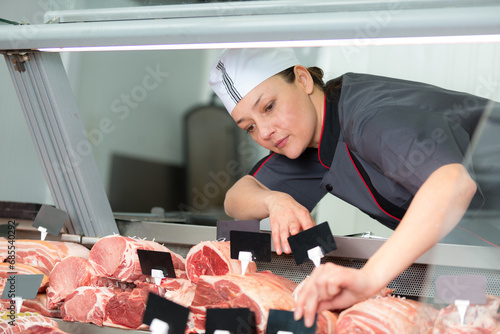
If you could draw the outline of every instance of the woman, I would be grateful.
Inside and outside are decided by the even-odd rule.
[[[471,203],[481,203],[481,194],[473,178],[473,171],[462,164],[471,137],[489,101],[470,95],[446,90],[426,84],[369,75],[348,73],[323,85],[321,69],[302,67],[290,49],[232,49],[223,53],[211,69],[210,84],[222,101],[239,127],[248,132],[257,143],[272,152],[229,190],[226,196],[225,207],[227,214],[237,219],[270,219],[273,241],[277,254],[291,252],[286,238],[315,225],[310,212],[319,200],[328,192],[352,204],[395,231],[379,250],[370,258],[362,269],[351,269],[329,263],[316,268],[299,289],[295,314],[297,319],[304,317],[307,326],[311,326],[316,312],[326,309],[342,309],[377,293],[425,252],[447,235],[458,223]]]

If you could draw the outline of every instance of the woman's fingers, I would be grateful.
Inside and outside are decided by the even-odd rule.
[[[287,254],[291,253],[291,250],[288,242],[288,238],[290,234],[289,230],[289,226],[285,225],[282,225],[280,229],[280,235],[283,252]]]
[[[314,221],[307,209],[300,207],[298,208],[294,205],[277,206],[270,214],[270,219],[272,235],[272,238],[276,253],[279,255],[283,252],[288,254],[292,252],[288,241],[288,236],[297,234],[301,231],[313,226],[314,226]]]
[[[300,288],[296,290],[296,308],[294,314],[295,319],[297,320],[303,317],[304,323],[307,327],[311,327],[313,325],[317,312],[324,310],[330,305],[334,303],[336,297],[342,292],[341,281],[336,278],[336,265],[328,263],[315,268],[309,278],[301,283]]]
[[[304,306],[303,311],[304,325],[307,327],[312,327],[312,324],[313,326],[317,311],[317,307],[319,303],[317,291],[313,292],[315,293],[310,294],[308,299],[306,299],[306,302]]]
[[[288,238],[290,235],[297,234],[295,231],[299,229],[299,225],[297,221],[293,222],[286,221],[286,220],[282,218],[278,221],[273,221],[271,224],[272,239],[276,253],[279,255],[283,252],[288,254],[292,252],[288,242]]]
[[[297,298],[296,307],[294,313],[294,318],[297,320],[304,318],[304,323],[307,327],[311,327],[314,322],[314,320],[316,313],[316,309],[318,302],[318,297],[316,289],[313,288],[310,283],[306,281],[303,285],[297,292]],[[304,297],[307,296],[307,298]]]
[[[318,297],[318,290],[316,284],[315,277],[319,268],[315,268],[312,273],[310,277],[305,280],[297,287],[295,291],[296,295],[296,306],[294,314],[294,318],[297,320],[304,318],[304,322],[306,326],[311,327],[311,319],[315,320],[314,319],[316,312],[316,307],[319,302]]]
[[[280,234],[279,231],[280,231],[280,227],[278,223],[271,223],[271,230],[272,238],[276,254],[279,255],[283,254],[282,253],[281,242]]]

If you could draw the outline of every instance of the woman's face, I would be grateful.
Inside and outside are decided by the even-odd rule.
[[[297,158],[307,147],[317,147],[321,133],[321,127],[322,109],[317,111],[311,97],[315,88],[307,69],[301,66],[295,66],[296,77],[294,83],[287,83],[281,76],[276,75],[264,81],[243,97],[233,110],[231,115],[239,127],[248,132],[257,143],[265,148],[293,159]]]

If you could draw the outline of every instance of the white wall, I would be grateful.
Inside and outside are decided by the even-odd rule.
[[[0,109],[0,201],[14,201],[53,204],[52,199],[39,162],[27,126],[3,56],[0,56]],[[42,23],[44,13],[49,8],[50,0],[35,1],[29,0],[17,0],[15,1],[0,1],[0,17],[8,20],[33,24]]]
[[[33,142],[28,130],[27,124],[14,88],[3,55],[0,61],[0,201],[32,202],[37,203],[53,204],[52,198],[49,191]]]
[[[82,70],[79,81],[78,103],[82,120],[93,148],[93,154],[98,166],[104,184],[108,186],[111,158],[113,152],[137,158],[180,166],[183,165],[183,115],[196,105],[203,103],[202,88],[204,84],[204,51],[144,51],[142,52],[102,52],[86,53],[82,55]],[[99,130],[102,119],[109,119],[112,123],[112,131],[104,134]]]
[[[184,113],[195,106],[208,101],[207,96],[202,94],[206,88],[204,55],[205,51],[168,51],[164,52],[129,52],[66,54],[62,55],[74,93],[78,102],[80,115],[93,149],[93,152],[105,189],[108,185],[112,153],[118,153],[142,159],[161,162],[179,166],[184,163],[182,150]],[[5,62],[1,62],[0,67],[0,106],[2,120],[0,124],[0,200],[43,203],[53,204],[42,170]],[[100,122],[106,118],[112,121],[111,131],[104,133],[100,130]]]

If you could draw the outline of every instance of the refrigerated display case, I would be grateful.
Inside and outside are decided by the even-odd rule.
[[[478,43],[500,43],[500,4],[496,1],[305,1],[265,1],[200,3],[142,6],[53,10],[45,12],[44,24],[28,25],[0,25],[0,52],[4,54],[56,206],[68,212],[71,219],[58,239],[75,241],[91,247],[100,237],[114,233],[158,240],[183,255],[194,245],[202,241],[215,239],[215,227],[186,224],[184,220],[171,222],[163,216],[133,217],[119,217],[112,212],[92,155],[88,153],[89,144],[78,115],[78,109],[60,56],[61,52],[94,52],[106,50],[165,50],[218,49],[228,47],[263,47],[274,46],[343,48],[351,53],[365,46],[376,46]],[[487,293],[500,296],[500,248],[444,244],[437,244],[390,284],[397,294],[411,298],[432,299],[434,295],[432,283],[438,275],[478,274],[488,277]],[[381,245],[386,238],[337,236],[338,250],[329,254],[324,260],[359,269]],[[259,263],[259,270],[269,270],[297,282],[302,281],[312,270],[312,264],[296,266],[291,256],[273,254],[271,264]],[[26,223],[19,227],[20,235],[36,239],[39,233]],[[500,80],[497,72],[491,82]]]

